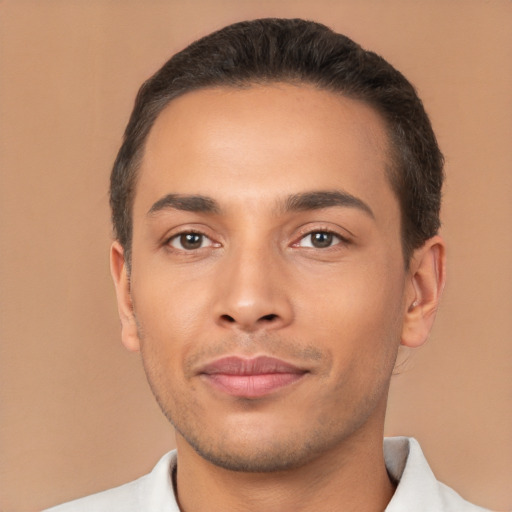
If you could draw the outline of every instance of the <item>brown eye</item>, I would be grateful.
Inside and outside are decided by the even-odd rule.
[[[327,248],[333,245],[340,243],[341,239],[336,235],[332,233],[324,231],[319,231],[310,233],[302,238],[299,243],[299,247],[307,247],[319,249]]]
[[[333,237],[332,233],[321,232],[311,234],[311,242],[314,247],[319,248],[323,248],[328,247],[332,245]]]
[[[212,244],[211,240],[207,237],[199,233],[183,233],[176,236],[171,239],[170,244],[174,248],[189,251],[199,249]]]

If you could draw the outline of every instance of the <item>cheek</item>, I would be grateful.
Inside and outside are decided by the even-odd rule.
[[[395,351],[399,343],[402,322],[403,282],[403,268],[396,266],[362,266],[345,271],[342,269],[324,281],[328,284],[323,291],[312,292],[307,282],[300,293],[302,300],[298,299],[296,303],[299,310],[298,319],[302,319],[301,330],[308,331],[324,343],[324,347],[333,353],[338,360],[338,364],[351,364],[366,363],[389,357],[389,353]],[[318,284],[310,283],[313,287]]]
[[[178,279],[173,275],[166,275],[155,270],[154,274],[157,278],[152,280],[150,276],[141,276],[138,286],[133,286],[133,295],[134,309],[138,319],[144,329],[144,333],[153,336],[158,336],[158,340],[173,338],[178,339],[187,339],[188,335],[192,335],[196,329],[200,329],[206,319],[204,312],[208,310],[209,300],[206,286],[198,280],[188,277]]]
[[[161,405],[174,400],[170,390],[179,388],[184,380],[184,367],[183,363],[189,353],[194,350],[194,340],[199,339],[199,334],[205,330],[204,323],[204,309],[199,291],[195,291],[193,287],[179,286],[173,282],[162,279],[154,280],[140,280],[143,286],[134,287],[133,299],[134,311],[138,323],[142,359],[145,371],[154,393]]]
[[[152,282],[146,279],[145,286],[137,287],[133,298],[134,310],[138,325],[142,360],[149,383],[163,410],[168,411],[167,404],[175,403],[176,394],[170,391],[181,388],[186,380],[184,362],[190,354],[196,349],[195,340],[199,340],[206,329],[204,325],[205,316],[200,294],[190,287],[167,286],[163,280]]]

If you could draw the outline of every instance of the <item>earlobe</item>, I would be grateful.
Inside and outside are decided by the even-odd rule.
[[[406,292],[406,301],[401,343],[402,345],[413,348],[421,346],[427,339],[432,328],[445,282],[445,246],[443,240],[438,234],[425,242],[425,244],[414,252],[410,264],[408,288]]]
[[[110,256],[110,268],[115,287],[118,307],[118,311],[121,323],[122,344],[130,351],[140,351],[140,345],[137,324],[136,324],[130,292],[130,285],[128,268],[124,256],[124,250],[118,241],[114,241],[111,247]]]

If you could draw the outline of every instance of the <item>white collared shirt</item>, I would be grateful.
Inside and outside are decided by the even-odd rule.
[[[402,437],[384,438],[384,456],[388,472],[398,484],[394,495],[384,512],[480,512],[489,510],[468,503],[449,487],[437,481],[430,468],[417,441],[412,438]],[[180,512],[173,489],[171,475],[177,463],[177,451],[171,451],[161,459],[150,473],[130,483],[49,509],[45,512]]]

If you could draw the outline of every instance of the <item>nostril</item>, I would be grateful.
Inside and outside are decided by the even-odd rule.
[[[238,318],[227,314],[224,314],[219,317],[220,322],[227,324],[239,324],[245,326],[253,325],[253,319],[244,319],[248,321],[247,325],[242,317]],[[254,327],[259,324],[260,325],[264,325],[268,323],[272,323],[280,317],[276,314],[268,314],[262,316],[258,318],[254,324]]]

